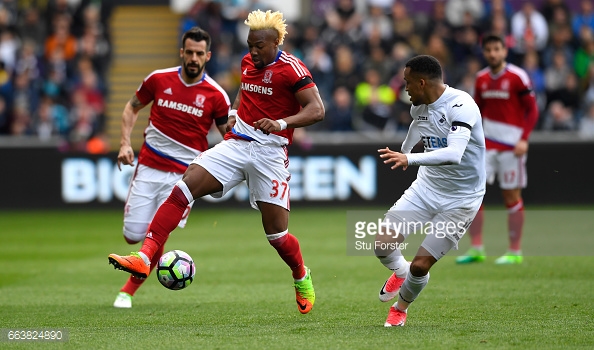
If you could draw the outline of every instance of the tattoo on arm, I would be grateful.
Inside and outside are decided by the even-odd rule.
[[[130,105],[135,109],[143,106],[143,105],[139,100],[136,95],[133,95],[133,96],[130,101]]]

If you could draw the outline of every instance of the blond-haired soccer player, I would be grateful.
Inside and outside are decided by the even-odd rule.
[[[145,139],[138,156],[138,165],[133,175],[124,208],[123,236],[127,243],[136,244],[144,239],[150,222],[159,206],[165,201],[174,185],[178,182],[193,159],[208,148],[207,134],[214,123],[221,134],[225,135],[230,103],[228,95],[205,71],[205,66],[211,56],[211,38],[208,32],[198,27],[193,27],[182,35],[182,47],[179,52],[181,60],[181,66],[155,70],[144,79],[124,109],[122,116],[120,148],[117,160],[118,168],[122,165],[134,166],[134,152],[131,145],[130,136],[140,110],[152,102],[148,124],[144,133]],[[117,308],[131,308],[133,297],[144,281],[134,276],[130,276],[116,297],[113,306]],[[155,267],[164,250],[162,246],[151,261],[151,269]],[[179,221],[178,227],[185,226],[191,207],[189,203],[186,213]],[[199,102],[196,96],[201,96]]]
[[[128,256],[109,254],[109,262],[120,269],[142,278],[148,275],[150,262],[178,223],[188,204],[205,195],[222,196],[245,179],[250,190],[250,204],[261,213],[264,232],[269,242],[292,271],[298,309],[303,314],[308,313],[314,305],[315,295],[310,271],[304,264],[297,237],[288,232],[289,210],[289,180],[287,146],[291,143],[294,129],[307,126],[323,120],[325,111],[320,95],[308,69],[298,58],[279,49],[286,34],[286,25],[282,13],[256,10],[249,14],[245,23],[250,28],[247,40],[249,51],[243,58],[241,64],[241,86],[229,116],[228,131],[223,141],[200,155],[190,164],[181,181],[176,184],[168,198],[159,208],[149,227],[141,250]]]
[[[445,85],[442,78],[442,70],[438,60],[431,56],[422,55],[411,58],[405,65],[404,73],[405,87],[412,101],[411,112],[413,119],[400,153],[386,148],[378,150],[382,159],[394,169],[400,167],[419,166],[417,178],[385,215],[383,234],[376,236],[376,247],[395,246],[395,242],[402,243],[410,233],[426,235],[412,262],[407,262],[399,249],[375,249],[376,256],[393,273],[380,289],[379,300],[386,302],[398,296],[398,300],[390,308],[385,327],[404,326],[408,307],[417,298],[428,282],[430,269],[437,261],[452,249],[457,249],[457,244],[474,218],[482,202],[485,191],[485,144],[479,109],[471,96],[464,92]],[[409,153],[420,140],[424,146],[424,153]],[[393,227],[406,227],[397,234]]]

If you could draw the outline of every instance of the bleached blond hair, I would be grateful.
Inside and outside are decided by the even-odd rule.
[[[249,26],[252,31],[271,29],[277,30],[278,35],[279,45],[283,44],[285,35],[287,34],[285,20],[282,13],[278,11],[274,12],[268,10],[264,12],[258,9],[249,13],[247,19],[243,22]]]

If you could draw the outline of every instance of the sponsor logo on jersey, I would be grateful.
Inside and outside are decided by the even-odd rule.
[[[509,99],[510,96],[509,91],[499,90],[487,90],[483,92],[482,91],[481,97],[485,99],[491,98],[494,99]]]
[[[194,104],[196,106],[201,108],[204,107],[205,96],[201,94],[197,94],[196,97]]]
[[[261,94],[268,95],[272,95],[273,91],[271,87],[266,87],[254,84],[248,83],[243,83],[242,81],[241,85],[241,89],[245,91],[254,92]]]
[[[203,110],[198,108],[181,103],[167,100],[159,99],[157,102],[157,106],[176,110],[184,112],[195,116],[200,117],[203,115]]]
[[[447,147],[447,138],[443,137],[433,136],[421,136],[421,139],[423,143],[425,149],[430,149],[443,148]]]
[[[247,75],[247,68],[245,68],[242,74],[245,75]]]
[[[261,80],[265,83],[272,83],[271,79],[273,74],[273,71],[271,70],[266,70],[264,74],[264,78]]]
[[[421,116],[423,115],[419,116],[418,116],[417,120],[420,121],[427,121],[428,119],[428,117],[426,116]]]
[[[172,90],[170,87],[166,89],[162,92],[169,95],[173,95]]]
[[[454,104],[452,107],[452,108],[461,107],[464,105],[462,104]]]

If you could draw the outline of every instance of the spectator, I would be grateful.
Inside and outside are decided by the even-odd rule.
[[[522,55],[532,49],[537,51],[540,53],[545,47],[548,41],[549,34],[548,29],[548,25],[543,15],[535,9],[535,5],[531,2],[524,2],[521,9],[514,14],[511,19],[511,31],[516,43],[514,50],[517,54]]]
[[[71,18],[66,15],[60,14],[53,18],[52,34],[45,40],[45,58],[50,61],[58,51],[62,54],[64,60],[69,61],[73,59],[77,52],[77,41],[70,31]]]
[[[392,39],[393,32],[392,27],[392,22],[386,15],[382,7],[370,5],[368,8],[368,15],[364,17],[361,24],[362,34],[364,38],[372,36],[372,32],[377,33],[382,40],[388,41]]]
[[[549,44],[545,49],[542,54],[542,66],[547,67],[553,65],[553,54],[557,51],[561,51],[565,57],[566,62],[571,64],[574,60],[574,50],[572,46],[573,44],[573,37],[571,29],[568,25],[560,25],[555,28],[555,30],[551,31],[551,36]]]
[[[21,19],[18,20],[17,30],[21,40],[26,41],[31,41],[37,44],[44,42],[46,35],[46,25],[43,21],[40,14],[40,9],[32,7],[25,10],[24,14]],[[40,54],[42,52],[36,52],[36,54]]]
[[[553,19],[555,15],[554,13],[559,9],[564,12],[567,18],[571,18],[571,11],[568,6],[565,0],[544,0],[540,8],[540,11],[544,17],[547,22],[549,23],[553,22]]]
[[[456,27],[461,26],[465,24],[465,18],[468,14],[474,21],[472,22],[477,21],[483,17],[485,12],[483,0],[447,0],[445,6],[446,16],[451,26]]]
[[[587,79],[588,71],[591,64],[594,60],[594,34],[592,30],[583,26],[580,35],[581,44],[575,53],[574,57],[573,68],[578,77],[584,81]]]
[[[444,1],[435,1],[432,5],[430,15],[424,29],[422,38],[425,43],[431,35],[436,34],[441,36],[445,40],[451,39],[451,32],[452,28],[446,16],[445,6],[446,2]]]
[[[68,112],[65,106],[59,104],[55,104],[49,96],[42,97],[40,105],[35,114],[34,123],[35,134],[42,140],[46,140],[53,136],[67,136],[70,127],[68,117]]]
[[[410,45],[416,49],[419,49],[422,45],[422,36],[417,32],[414,17],[409,13],[405,2],[399,1],[395,1],[391,8],[394,41],[405,41]]]
[[[362,127],[363,130],[371,128],[377,130],[384,130],[392,114],[392,106],[396,98],[394,91],[387,85],[381,83],[381,77],[378,71],[374,69],[368,69],[365,74],[365,80],[356,86],[355,93],[356,106],[364,123]]]
[[[354,58],[353,53],[347,45],[340,45],[334,53],[334,89],[340,86],[345,86],[349,91],[354,92],[355,89],[360,81],[358,74],[358,68]]]
[[[573,33],[578,37],[584,27],[590,30],[594,30],[594,7],[591,0],[580,0],[580,8],[578,12],[573,15],[572,21],[572,25]]]
[[[327,99],[331,95],[333,87],[333,81],[334,77],[333,72],[333,64],[332,59],[326,50],[322,42],[317,42],[307,53],[304,62],[309,68],[312,75],[313,79],[318,87],[320,94],[323,99]]]
[[[553,65],[547,67],[544,72],[545,76],[545,85],[547,94],[551,94],[558,90],[563,88],[568,77],[572,73],[572,69],[566,60],[564,53],[561,51],[555,51],[553,54]]]
[[[327,27],[322,31],[321,36],[330,52],[334,52],[340,46],[346,45],[352,50],[356,50],[357,46],[360,41],[361,33],[360,24],[361,26],[362,17],[357,11],[354,0],[338,0],[335,6],[328,11],[325,17]]]
[[[540,67],[539,57],[536,51],[533,50],[526,53],[522,67],[526,72],[530,78],[535,95],[537,104],[539,108],[539,112],[544,111],[547,100],[546,90],[545,75],[543,71]]]
[[[554,101],[550,103],[545,115],[543,122],[543,130],[552,131],[570,131],[575,129],[575,121],[574,117],[573,112],[570,108],[566,107],[561,101]]]
[[[350,91],[345,86],[338,86],[332,94],[332,100],[329,107],[326,112],[326,117],[324,123],[318,123],[324,126],[327,131],[353,131],[353,97]]]

